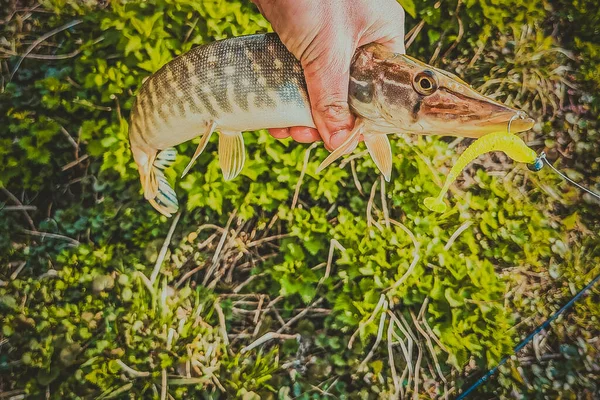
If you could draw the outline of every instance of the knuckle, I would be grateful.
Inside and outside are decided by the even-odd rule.
[[[317,102],[313,107],[316,112],[326,119],[331,120],[340,120],[345,119],[349,113],[349,107],[347,101],[337,100],[332,101]]]

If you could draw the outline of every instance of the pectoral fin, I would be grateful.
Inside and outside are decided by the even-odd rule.
[[[364,140],[370,155],[387,182],[390,182],[392,167],[392,153],[390,143],[387,135],[383,134],[364,134]]]
[[[339,147],[329,154],[329,155],[319,166],[315,172],[319,173],[324,170],[324,169],[342,156],[353,150],[356,146],[358,142],[360,134],[361,134],[364,126],[362,122],[357,119],[355,123],[355,126],[346,140]]]
[[[189,171],[191,167],[199,156],[204,150],[216,126],[216,123],[212,123],[202,137],[198,146],[192,158],[184,170],[181,176],[183,178]]]
[[[224,178],[227,181],[234,179],[239,174],[243,167],[245,160],[245,150],[242,132],[232,133],[227,133],[221,132],[219,136],[219,145],[218,149],[220,166],[222,170]]]

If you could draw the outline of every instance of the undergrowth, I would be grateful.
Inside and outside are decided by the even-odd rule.
[[[599,270],[598,205],[546,169],[536,174],[497,155],[481,158],[465,172],[446,200],[452,206],[444,215],[431,214],[421,203],[435,193],[464,143],[444,138],[398,136],[393,139],[394,165],[391,183],[385,183],[363,150],[318,174],[315,169],[327,153],[322,147],[275,140],[263,131],[245,134],[248,158],[240,177],[229,183],[221,178],[214,141],[176,189],[184,210],[172,220],[159,216],[143,198],[127,139],[129,109],[142,80],[177,55],[205,42],[271,29],[249,1],[157,0],[146,2],[44,0],[40,4],[13,1],[4,11],[0,48],[2,75],[0,102],[0,263],[0,393],[1,397],[94,398],[238,397],[245,398],[388,398],[392,396],[452,397],[511,351],[515,344],[587,283]],[[589,85],[597,88],[597,38],[578,25],[568,32],[565,21],[591,18],[599,12],[583,1],[569,12],[540,1],[511,1],[512,8],[479,0],[443,3],[402,1],[409,16],[409,54],[459,73],[485,93],[526,110],[540,122],[526,139],[575,179],[598,189],[598,99]],[[488,397],[592,397],[599,394],[598,289],[594,290],[480,390]],[[197,142],[179,145],[179,157],[168,178],[180,176]],[[29,48],[37,38],[56,29],[50,36]]]

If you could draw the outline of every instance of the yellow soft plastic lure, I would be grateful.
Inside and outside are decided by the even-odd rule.
[[[485,153],[495,151],[502,151],[515,161],[526,163],[534,163],[537,157],[536,153],[525,144],[523,140],[513,134],[505,132],[498,132],[485,135],[473,142],[461,155],[451,170],[447,177],[443,187],[437,197],[429,197],[424,200],[424,205],[432,211],[441,213],[446,210],[446,205],[443,200],[443,198],[450,186],[456,179],[463,169],[476,158]]]

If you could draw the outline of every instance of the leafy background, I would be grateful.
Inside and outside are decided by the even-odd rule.
[[[185,210],[168,221],[144,202],[127,139],[129,108],[142,80],[174,57],[201,43],[271,29],[249,1],[170,0],[136,1],[4,1],[1,12],[0,161],[0,398],[67,398],[326,398],[453,397],[508,353],[514,345],[600,272],[599,203],[564,182],[547,169],[536,174],[498,154],[481,157],[464,173],[449,195],[450,212],[435,216],[422,206],[423,198],[436,194],[445,175],[468,141],[434,137],[397,137],[393,140],[394,164],[392,183],[384,184],[364,150],[319,174],[314,171],[327,152],[321,147],[274,140],[265,131],[245,134],[249,158],[240,178],[224,183],[219,170],[214,142],[176,189]],[[524,109],[539,121],[525,139],[571,177],[599,191],[600,13],[595,1],[489,0],[405,1],[408,54],[457,73],[487,95]],[[600,291],[596,287],[479,390],[477,397],[600,398]],[[169,178],[175,179],[187,163],[196,144],[179,145],[180,157]]]

